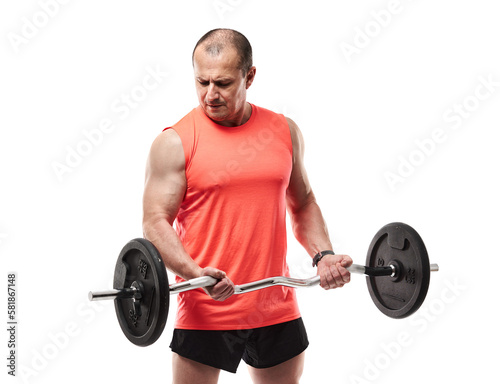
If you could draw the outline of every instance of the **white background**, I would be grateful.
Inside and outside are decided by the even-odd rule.
[[[163,128],[176,122],[196,105],[190,55],[198,38],[215,27],[232,27],[247,35],[253,46],[257,77],[248,95],[249,102],[292,116],[302,130],[306,143],[306,166],[337,252],[346,252],[362,265],[372,236],[384,224],[394,221],[408,222],[423,236],[432,262],[439,262],[442,271],[433,274],[426,302],[412,318],[396,321],[383,316],[372,303],[361,275],[342,290],[324,292],[319,287],[297,292],[310,340],[303,382],[351,383],[490,382],[495,376],[496,355],[485,347],[498,344],[498,267],[499,165],[498,142],[500,86],[499,9],[496,1],[271,1],[256,0],[184,1],[42,1],[2,2],[0,16],[3,38],[0,44],[1,108],[0,164],[1,168],[0,232],[2,315],[6,326],[7,272],[17,272],[18,312],[17,378],[7,376],[7,331],[0,334],[2,382],[62,383],[171,381],[170,341],[176,305],[170,307],[170,316],[163,336],[149,348],[138,348],[127,341],[119,329],[111,301],[90,305],[86,292],[111,288],[116,255],[128,240],[141,236],[141,203],[145,162],[151,143]],[[289,262],[293,275],[307,278],[315,273],[305,253],[290,234]],[[85,133],[97,129],[106,118],[115,125],[97,144],[85,147]],[[222,373],[220,383],[250,383],[243,363],[236,375]],[[161,72],[154,89],[141,93],[139,88],[149,69]],[[89,152],[58,176],[56,167],[66,164],[70,151],[78,149]],[[127,109],[119,98],[132,92],[141,100]],[[392,189],[387,179],[388,171],[399,177]],[[435,133],[441,132],[440,143],[428,144]],[[428,143],[425,154],[415,142]],[[480,82],[491,82],[489,92]]]

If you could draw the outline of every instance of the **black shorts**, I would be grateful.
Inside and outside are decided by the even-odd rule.
[[[302,353],[309,344],[303,321],[301,318],[292,321],[266,327],[243,330],[216,331],[175,329],[170,347],[173,351],[181,356],[212,367],[235,373],[242,358],[249,365],[256,368],[268,368],[282,363]]]

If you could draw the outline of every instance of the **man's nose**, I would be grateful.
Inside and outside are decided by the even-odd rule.
[[[215,84],[214,83],[210,83],[208,87],[207,98],[210,100],[217,100],[219,97],[219,91]]]

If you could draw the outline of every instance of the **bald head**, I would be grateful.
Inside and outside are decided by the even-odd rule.
[[[215,29],[208,32],[199,40],[194,49],[192,58],[194,64],[194,55],[197,49],[202,49],[211,56],[219,56],[224,51],[228,49],[235,49],[239,57],[238,67],[243,73],[244,77],[253,65],[252,60],[252,48],[248,40],[243,34],[231,29]]]

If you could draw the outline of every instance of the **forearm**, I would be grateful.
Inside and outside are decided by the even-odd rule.
[[[311,256],[313,256],[319,252],[325,250],[332,250],[332,245],[329,236],[327,227],[319,207],[315,200],[312,199],[300,209],[294,212],[290,212],[291,222],[293,231],[296,238]]]
[[[160,253],[167,269],[184,279],[188,280],[202,275],[202,268],[194,262],[183,246],[176,232],[166,219],[151,219],[143,221],[143,229],[144,237],[153,243]]]

